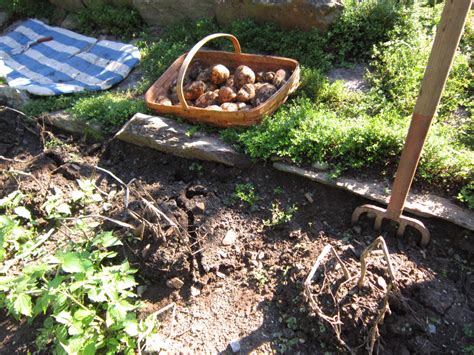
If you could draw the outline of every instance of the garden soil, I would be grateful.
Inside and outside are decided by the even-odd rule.
[[[337,338],[330,324],[318,316],[305,297],[303,283],[325,245],[331,244],[350,269],[352,276],[357,276],[360,254],[378,235],[371,230],[371,220],[366,219],[356,226],[350,224],[352,210],[367,201],[350,194],[274,170],[260,162],[245,171],[213,163],[187,160],[112,140],[98,144],[91,144],[70,136],[51,131],[12,112],[0,110],[0,155],[8,159],[0,159],[0,198],[19,187],[31,194],[33,204],[42,187],[75,185],[75,179],[92,177],[102,190],[121,189],[116,179],[94,167],[101,166],[134,188],[127,207],[140,213],[137,196],[145,196],[167,216],[168,220],[145,215],[147,222],[122,252],[139,271],[137,276],[145,306],[142,316],[174,304],[158,315],[162,338],[158,345],[172,352],[259,352],[286,352],[307,354],[348,351]],[[389,297],[389,311],[380,325],[375,350],[383,354],[436,353],[460,353],[473,346],[474,318],[473,234],[443,221],[425,219],[425,223],[432,232],[432,241],[426,249],[418,248],[416,233],[397,240],[392,226],[386,226],[385,238],[395,271],[397,294]],[[341,340],[357,353],[366,353],[368,332],[373,324],[389,280],[381,253],[370,253],[366,289],[349,288],[340,313]],[[41,318],[30,324],[13,320],[2,311],[0,315],[0,354],[21,354],[34,351],[34,332],[41,324]],[[291,221],[275,226],[264,226],[263,220],[272,220],[272,206],[275,202],[283,212],[294,206],[298,207]],[[235,198],[234,194],[237,184],[252,184],[257,197],[252,207]],[[324,312],[335,315],[336,309],[327,303],[328,295],[316,294],[323,275],[319,273],[312,281],[314,296],[322,302]],[[108,211],[109,216],[130,223],[136,222],[125,212],[123,196]],[[341,270],[330,259],[324,266],[324,272],[335,285]],[[126,230],[106,222],[102,227],[116,230],[117,235],[127,236]],[[176,290],[170,280],[177,280],[180,287]]]

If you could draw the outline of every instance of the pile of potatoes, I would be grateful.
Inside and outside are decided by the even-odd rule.
[[[288,74],[284,69],[280,69],[275,72],[272,71],[255,73],[252,69],[247,66],[243,65],[238,66],[233,73],[229,68],[221,64],[217,64],[210,67],[203,66],[200,62],[194,62],[190,67],[184,83],[184,95],[188,105],[212,110],[225,111],[235,111],[248,110],[258,106],[268,99],[282,86],[286,83]],[[176,90],[176,78],[169,89],[167,96],[159,96],[155,102],[164,105],[175,105],[179,103]]]

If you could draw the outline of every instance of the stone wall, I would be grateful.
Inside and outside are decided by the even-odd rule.
[[[152,25],[165,25],[181,19],[189,18],[193,19],[215,17],[221,23],[227,23],[240,18],[251,18],[260,23],[267,22],[276,23],[285,28],[297,28],[307,30],[315,27],[324,30],[337,19],[343,9],[342,0],[50,0],[50,2],[69,11],[73,12],[83,8],[93,1],[103,1],[118,6],[127,4],[135,7],[146,22]]]

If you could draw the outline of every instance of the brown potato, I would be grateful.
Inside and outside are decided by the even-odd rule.
[[[282,86],[286,81],[287,74],[285,70],[283,69],[279,69],[274,75],[274,77],[272,81],[273,85],[274,85],[278,88]]]
[[[237,95],[234,90],[233,88],[225,86],[224,86],[219,89],[219,101],[222,103],[230,102],[234,101]]]
[[[223,111],[238,111],[239,109],[238,105],[235,103],[231,103],[227,102],[222,104],[221,107]]]
[[[228,68],[221,64],[218,64],[213,66],[210,70],[210,74],[209,78],[211,82],[217,85],[225,83],[228,78],[229,78],[230,74],[230,72]]]
[[[207,90],[210,91],[214,91],[219,89],[219,86],[215,84],[214,84],[211,82],[206,82]]]
[[[227,80],[225,84],[225,86],[232,87],[234,87],[234,75],[231,74]]]
[[[236,88],[240,89],[242,87],[246,84],[253,84],[255,81],[255,74],[252,69],[247,66],[243,65],[242,65],[238,67],[237,68],[234,73],[234,83],[236,87]]]
[[[255,86],[252,84],[246,84],[238,91],[237,95],[236,100],[241,102],[246,103],[253,99],[255,96]]]
[[[274,85],[266,83],[266,84],[261,85],[256,91],[255,97],[252,101],[253,106],[258,106],[270,98],[277,90],[277,89]]]
[[[218,101],[218,94],[215,92],[210,92],[210,91],[203,94],[196,100],[195,105],[195,106],[203,108],[214,105],[216,105]]]
[[[162,105],[169,106],[173,105],[171,100],[167,97],[163,95],[161,95],[154,101],[158,104]]]
[[[188,100],[195,100],[205,93],[207,88],[205,83],[202,81],[195,81],[190,83],[184,87],[184,95],[187,101]]]

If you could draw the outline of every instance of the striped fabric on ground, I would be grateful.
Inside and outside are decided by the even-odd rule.
[[[56,95],[76,92],[105,90],[124,79],[129,73],[140,61],[140,52],[135,46],[106,40],[99,40],[81,35],[62,28],[49,26],[38,20],[31,19],[26,21],[6,35],[0,38],[0,76],[5,77],[10,87],[28,91],[36,95]],[[52,40],[36,44],[28,48],[23,47],[34,41],[46,37],[52,37]]]

